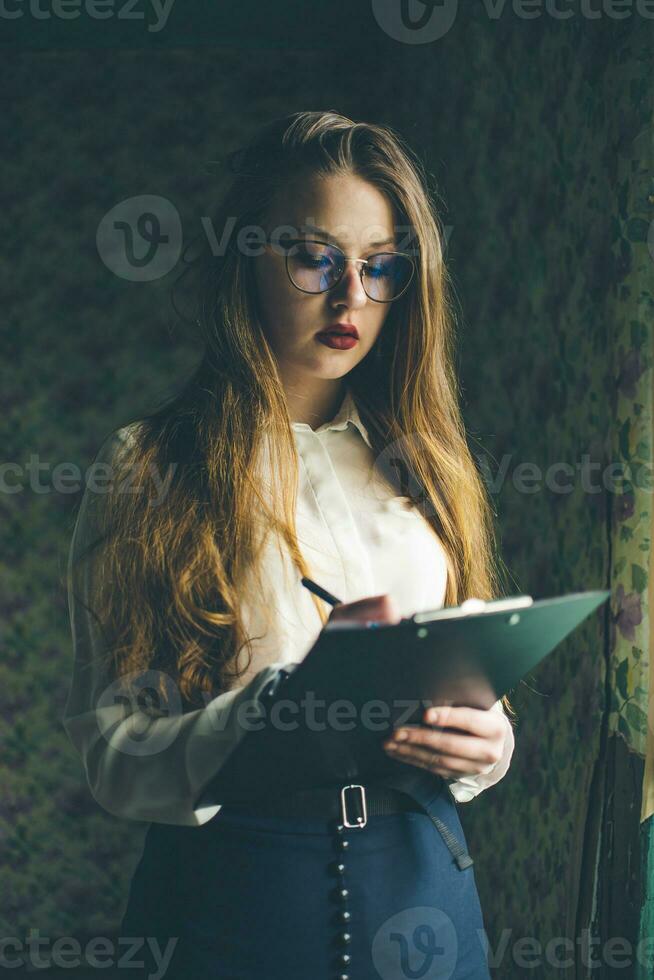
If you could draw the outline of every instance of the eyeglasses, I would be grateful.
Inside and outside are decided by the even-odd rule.
[[[388,303],[398,299],[407,289],[414,275],[414,262],[409,254],[401,252],[382,252],[374,254],[367,259],[348,258],[338,246],[320,241],[303,239],[285,239],[284,242],[275,242],[275,249],[281,248],[286,254],[286,270],[291,283],[298,289],[306,293],[317,294],[334,288],[340,281],[344,273],[347,260],[361,265],[360,276],[363,288],[369,298],[375,302]]]

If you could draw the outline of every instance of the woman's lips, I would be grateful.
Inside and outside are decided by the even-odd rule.
[[[345,350],[350,349],[358,343],[358,339],[350,334],[342,334],[325,332],[316,334],[317,340],[322,343],[331,348]]]

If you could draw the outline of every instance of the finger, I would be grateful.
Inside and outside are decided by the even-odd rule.
[[[479,767],[475,769],[471,766],[471,760],[460,758],[438,753],[419,747],[410,746],[388,751],[391,756],[404,763],[418,766],[451,778],[460,778],[465,775],[476,775],[479,771]]]
[[[494,763],[499,760],[500,754],[499,745],[494,752],[488,740],[469,735],[463,735],[449,734],[436,729],[416,727],[410,730],[409,738],[401,744],[419,747],[441,754],[445,754],[465,760],[469,760],[484,766]]]
[[[428,724],[434,724],[434,717],[438,716],[437,727],[453,728],[482,737],[494,737],[500,734],[504,729],[505,714],[489,709],[481,709],[465,706],[438,705],[426,710],[424,717]]]
[[[389,623],[396,623],[400,621],[401,615],[391,594],[384,594],[380,597],[379,608],[381,615],[378,612],[378,617],[381,621]]]
[[[391,596],[386,594],[375,596],[367,597],[347,603],[341,603],[333,608],[330,614],[330,619],[343,619],[359,621],[397,622],[401,618]]]

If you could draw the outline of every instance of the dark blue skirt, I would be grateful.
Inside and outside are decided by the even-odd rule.
[[[134,875],[120,936],[137,937],[142,943],[130,962],[144,964],[144,972],[129,976],[149,976],[153,980],[265,980],[408,980],[489,980],[486,937],[473,866],[460,870],[430,817],[421,811],[369,817],[366,827],[335,834],[334,821],[312,817],[290,818],[234,814],[225,805],[213,819],[199,827],[150,824],[143,853]],[[453,796],[441,780],[430,807],[465,847],[466,841]],[[346,851],[337,842],[347,839]]]

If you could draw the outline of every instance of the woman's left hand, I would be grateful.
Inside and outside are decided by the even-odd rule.
[[[392,737],[384,742],[384,747],[390,757],[428,770],[445,778],[457,779],[467,775],[476,775],[497,763],[502,756],[508,721],[506,715],[495,710],[480,709],[464,706],[446,706],[440,705],[426,710],[423,716],[424,721],[429,727],[407,725],[395,730]],[[459,729],[463,732],[450,732],[449,728]],[[403,741],[401,737],[403,732],[407,732]]]

